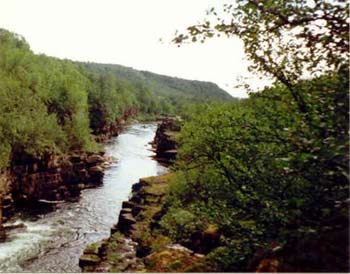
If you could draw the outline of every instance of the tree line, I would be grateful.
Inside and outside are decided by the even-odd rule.
[[[115,70],[113,66],[90,63],[75,63],[69,60],[63,60],[33,53],[24,38],[4,29],[0,29],[0,136],[0,168],[7,167],[15,159],[24,154],[39,158],[46,154],[64,154],[74,150],[96,151],[98,146],[94,139],[94,135],[103,134],[112,126],[123,118],[123,113],[129,109],[137,109],[140,118],[153,118],[157,116],[178,113],[191,102],[195,101],[202,102],[207,101],[206,97],[196,93],[194,88],[188,86],[182,91],[190,97],[183,99],[181,94],[176,94],[177,88],[167,92],[161,89],[169,89],[166,85],[154,87],[155,80],[152,87],[146,79],[137,79],[124,77],[121,70]],[[186,81],[181,79],[173,79],[174,83]],[[138,73],[131,69],[131,75]],[[208,85],[200,82],[199,86]],[[214,93],[213,98],[220,98]]]

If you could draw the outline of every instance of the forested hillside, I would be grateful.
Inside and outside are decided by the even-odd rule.
[[[158,100],[161,105],[161,107],[174,112],[175,109],[182,108],[185,103],[192,102],[227,101],[234,100],[228,93],[220,88],[215,83],[181,79],[179,78],[161,75],[146,71],[141,71],[119,65],[109,64],[87,63],[77,63],[80,67],[89,72],[102,74],[105,75],[107,74],[112,75],[118,79],[118,80],[125,81],[142,90],[142,100],[148,101],[147,97],[151,97],[156,101]]]
[[[175,35],[173,44],[181,46],[186,42],[204,42],[213,37],[225,36],[239,38],[243,44],[250,71],[274,80],[272,85],[250,95],[247,99],[236,100],[214,84],[180,79],[116,65],[75,62],[34,54],[21,36],[0,29],[0,176],[12,180],[13,196],[7,194],[7,201],[19,198],[30,203],[43,199],[51,204],[73,196],[69,191],[102,184],[107,160],[99,142],[119,133],[127,118],[150,119],[168,115],[158,127],[154,141],[150,142],[153,131],[143,123],[123,140],[136,139],[134,143],[125,142],[126,151],[111,150],[118,159],[118,168],[127,156],[137,157],[132,161],[126,160],[122,169],[117,171],[122,175],[134,175],[149,163],[154,170],[141,173],[158,175],[142,179],[124,192],[117,187],[134,181],[135,177],[120,177],[109,174],[114,191],[129,195],[129,200],[117,205],[119,216],[118,223],[111,228],[111,237],[87,247],[79,262],[83,271],[146,272],[349,272],[349,177],[349,3],[342,0],[235,0],[208,10],[204,20]],[[87,220],[96,219],[101,224],[108,215],[98,209],[121,199],[117,197],[98,198],[92,195],[92,200],[100,202],[95,213],[86,203]],[[84,244],[88,244],[81,235],[95,234],[97,228],[89,223],[86,230],[79,223],[75,237]],[[142,144],[137,141],[142,134],[148,135]],[[158,169],[158,162],[168,165],[168,169]],[[156,154],[154,159],[150,157],[151,143]],[[123,146],[121,135],[114,146]],[[0,194],[0,209],[8,207],[2,200]],[[71,211],[61,211],[70,216]],[[53,225],[62,225],[60,220]]]
[[[91,133],[97,135],[115,131],[115,126],[130,115],[155,116],[181,112],[181,108],[190,102],[202,102],[210,100],[231,100],[230,96],[214,84],[183,80],[144,72],[139,72],[116,65],[83,64],[35,54],[31,50],[27,42],[20,36],[1,29],[0,34],[0,95],[1,99],[0,112],[0,168],[8,166],[10,162],[25,153],[34,157],[41,157],[46,154],[66,153],[73,150],[84,150],[93,151],[98,147]]]

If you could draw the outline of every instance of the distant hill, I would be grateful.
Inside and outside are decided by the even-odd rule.
[[[146,71],[137,70],[132,68],[114,64],[85,63],[77,62],[78,65],[83,67],[88,70],[96,72],[107,72],[111,73],[118,78],[137,85],[142,85],[148,88],[154,95],[162,97],[173,97],[177,98],[181,97],[184,99],[193,99],[202,101],[228,101],[236,99],[230,95],[225,91],[212,82],[208,82],[184,79],[162,75]]]

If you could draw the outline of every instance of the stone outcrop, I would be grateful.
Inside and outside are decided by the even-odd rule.
[[[10,185],[10,190],[12,197],[16,204],[24,204],[25,205],[42,201],[57,201],[66,200],[78,196],[82,189],[96,186],[102,184],[104,170],[108,164],[109,159],[105,157],[103,152],[97,153],[88,153],[76,151],[67,156],[58,156],[50,155],[43,159],[37,159],[29,157],[25,159],[18,159],[11,168],[13,179]]]
[[[156,155],[155,157],[158,161],[167,165],[172,163],[175,159],[177,154],[176,135],[181,129],[181,120],[178,118],[164,118],[158,125],[154,140],[152,145],[153,145]]]
[[[87,247],[80,259],[80,265],[83,272],[110,272],[119,271],[146,272],[171,272],[200,271],[209,269],[205,263],[205,256],[187,248],[179,244],[173,244],[169,238],[158,233],[153,234],[153,228],[157,226],[159,221],[165,212],[164,208],[165,196],[167,192],[169,180],[173,175],[169,173],[164,175],[145,178],[141,178],[139,182],[133,185],[133,190],[132,195],[128,201],[123,202],[119,217],[118,223],[111,228],[111,237],[100,242]],[[205,231],[205,235],[211,239],[217,235],[217,227],[210,227]]]
[[[123,250],[128,250],[127,246],[133,245],[133,251],[129,254],[134,254],[129,259],[133,261],[132,267],[127,267],[128,271],[142,271],[144,268],[141,258],[148,253],[148,244],[143,241],[144,232],[149,228],[155,214],[160,212],[166,190],[168,185],[168,181],[170,174],[164,174],[166,175],[143,178],[132,187],[133,193],[131,197],[128,201],[124,201],[119,215],[119,219],[117,224],[111,228],[111,237],[103,241],[105,243],[100,246],[99,252],[91,252],[91,246],[86,249],[80,259],[80,265],[83,271],[97,271],[98,269],[109,270],[113,268],[120,270],[126,269],[122,260],[117,263],[116,260],[111,260],[111,256],[118,258],[125,255]],[[97,258],[90,256],[99,254],[100,259],[96,260],[95,264],[91,263]]]
[[[205,255],[222,245],[220,228],[215,224],[209,224],[189,237],[190,241],[180,244],[172,242],[170,238],[163,234],[161,220],[167,210],[165,200],[169,179],[174,175],[166,174],[166,175],[144,178],[132,186],[132,195],[129,200],[123,202],[119,217],[118,223],[111,228],[111,237],[102,241],[98,248],[87,248],[79,261],[83,272],[216,272],[221,268],[210,260],[210,255]],[[294,239],[282,245],[273,242],[270,247],[262,247],[251,259],[247,270],[253,272],[296,272],[307,271],[316,272],[333,271],[336,264],[340,272],[348,272],[349,268],[348,260],[349,256],[348,212],[349,200],[342,202],[340,206],[344,207],[343,213],[335,218],[324,223],[325,232],[315,234],[303,239]],[[163,119],[158,128],[154,144],[157,159],[169,165],[175,158],[176,145],[175,138],[177,127],[173,128],[170,119]]]
[[[10,169],[2,169],[4,170],[0,170],[0,242],[4,241],[6,238],[6,229],[3,223],[7,220],[8,216],[12,215],[13,213],[13,201],[11,193],[9,190],[9,186],[11,182],[11,174],[9,170]]]
[[[36,211],[44,209],[50,210],[58,203],[77,198],[82,190],[100,185],[103,181],[104,170],[109,164],[111,159],[105,156],[103,152],[99,153],[88,153],[76,151],[67,156],[60,156],[48,155],[41,159],[34,158],[24,154],[14,159],[11,167],[0,172],[1,189],[0,192],[0,241],[6,240],[6,231],[16,229],[17,227],[3,225],[13,214],[16,208],[24,208],[30,211]]]
[[[24,154],[14,159],[11,167],[0,173],[1,182],[6,182],[6,186],[1,194],[1,202],[0,211],[1,223],[5,223],[13,214],[16,208],[24,207],[29,210],[39,208],[43,208],[48,205],[52,207],[55,203],[73,199],[79,196],[81,190],[97,186],[103,183],[104,170],[109,164],[111,159],[105,156],[103,152],[97,153],[89,153],[76,151],[67,156],[62,156],[48,155],[40,159],[34,158]],[[4,239],[5,231],[0,224],[0,239]]]
[[[204,266],[205,262],[205,256],[201,254],[196,253],[189,249],[178,244],[169,244],[152,253],[144,258],[144,262],[147,269],[147,271],[154,272],[200,272],[204,269],[199,266]]]
[[[113,137],[119,135],[123,128],[126,124],[126,121],[131,117],[132,117],[136,116],[138,112],[138,108],[134,107],[132,107],[125,110],[120,118],[116,119],[114,123],[112,124],[107,125],[107,124],[93,126],[93,132],[95,136],[95,140],[99,142],[105,142],[109,140]],[[103,114],[98,114],[101,115]]]
[[[53,205],[57,202],[62,202],[66,200],[76,199],[83,189],[97,186],[103,183],[104,169],[110,164],[111,159],[105,156],[104,152],[94,153],[90,153],[82,151],[71,151],[68,155],[62,156],[51,154],[47,154],[38,159],[22,152],[13,153],[11,161],[11,166],[4,170],[0,170],[0,181],[6,181],[7,185],[5,193],[0,190],[0,239],[4,233],[1,224],[13,215],[15,208],[23,206],[27,208],[42,208],[44,203]],[[130,108],[125,110],[120,118],[116,120],[114,124],[107,127],[103,126],[94,130],[95,140],[99,142],[103,142],[108,140],[112,137],[118,135],[126,124],[127,119],[136,115],[138,112],[138,108]]]
[[[83,269],[84,272],[137,272],[142,271],[143,267],[143,263],[136,255],[136,243],[131,240],[118,232],[116,232],[108,239],[103,240],[99,242],[91,244],[85,249],[84,253],[80,258],[79,262],[79,266]]]
[[[186,248],[179,245],[172,246],[169,238],[162,235],[152,236],[151,230],[159,225],[158,223],[164,213],[163,207],[168,186],[169,180],[172,175],[171,173],[165,175],[142,178],[132,186],[132,194],[129,200],[123,202],[118,221],[111,229],[111,236],[98,244],[99,249],[87,247],[80,259],[80,265],[83,272],[116,272],[124,271],[141,272],[157,270],[153,268],[155,258],[162,257],[163,264],[159,269],[166,269],[166,260],[162,256],[166,253],[173,252],[177,254],[181,264],[170,266],[174,271],[184,269],[188,266],[201,260],[202,256]],[[176,147],[175,136],[180,129],[180,123],[178,119],[168,118],[162,119],[157,129],[155,138],[152,144],[155,152],[157,160],[167,165],[171,164],[175,158],[177,152]],[[160,247],[167,246],[158,254],[154,254],[151,247],[152,243]]]
[[[179,244],[175,244],[171,242],[170,238],[160,233],[152,233],[160,227],[159,221],[166,212],[164,205],[165,199],[172,173],[168,173],[160,176],[154,176],[141,179],[132,186],[132,194],[128,201],[124,201],[119,216],[118,223],[111,228],[111,236],[107,239],[89,246],[85,250],[83,255],[81,256],[79,264],[83,272],[168,272],[199,271],[209,269],[205,266],[205,256],[197,253]],[[176,147],[175,136],[180,129],[180,122],[176,119],[164,118],[158,126],[158,127],[153,145],[156,153],[156,159],[168,165],[172,163],[175,158],[177,152]],[[213,226],[204,231],[201,241],[205,241],[214,246],[218,240],[218,228]]]

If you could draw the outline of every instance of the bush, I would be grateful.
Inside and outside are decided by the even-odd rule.
[[[338,210],[335,203],[347,199],[349,194],[348,149],[348,83],[347,69],[341,68],[338,72],[298,83],[296,86],[306,99],[309,112],[301,113],[287,89],[279,85],[253,95],[248,99],[230,104],[207,106],[201,114],[194,115],[182,128],[178,141],[180,145],[177,164],[178,184],[174,181],[168,200],[168,209],[184,208],[198,218],[218,224],[222,232],[225,251],[230,250],[227,263],[227,269],[240,270],[247,266],[247,258],[251,257],[257,248],[266,246],[273,240],[282,245],[290,239],[304,238],[309,234],[321,232],[326,221],[336,215]],[[178,234],[174,239],[181,239]],[[164,228],[172,229],[169,225]],[[183,233],[189,235],[191,231]]]
[[[190,212],[186,210],[178,208],[172,208],[165,215],[160,222],[162,228],[170,238],[177,242],[179,242],[186,245],[191,243],[192,236],[194,233],[202,231],[203,225],[199,219],[194,215]]]

